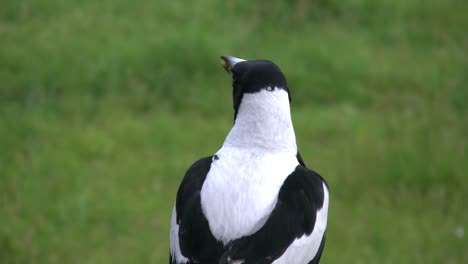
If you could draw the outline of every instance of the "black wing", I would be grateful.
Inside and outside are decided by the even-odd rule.
[[[226,250],[221,259],[220,263],[225,264],[232,263],[236,260],[243,260],[243,264],[256,263],[271,263],[282,255],[288,247],[296,238],[301,238],[304,234],[310,235],[314,228],[316,220],[316,213],[318,209],[322,208],[324,199],[323,179],[316,173],[300,165],[298,165],[293,173],[287,177],[280,190],[277,203],[267,221],[262,228],[252,235],[240,238],[229,243]]]
[[[222,254],[223,250],[223,245],[214,238],[209,228],[208,222],[202,211],[200,197],[200,192],[207,174],[210,169],[213,156],[209,156],[199,160],[192,165],[186,173],[177,193],[176,204],[177,223],[179,226],[179,242],[182,255],[188,258],[190,263],[217,263],[219,258]],[[171,261],[175,263],[175,260],[170,258]]]

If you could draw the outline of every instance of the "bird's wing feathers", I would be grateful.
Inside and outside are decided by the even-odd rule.
[[[212,157],[210,156],[199,160],[192,165],[186,173],[177,193],[176,204],[176,213],[177,217],[176,224],[179,225],[179,243],[181,254],[189,260],[189,263],[216,263],[223,250],[223,245],[212,236],[207,220],[203,214],[200,199],[200,192],[207,174],[211,167]]]
[[[202,187],[207,174],[210,169],[212,161],[212,155],[201,159],[195,162],[187,171],[180,185],[179,189],[177,193],[176,201],[177,223],[179,224],[181,219],[183,216],[186,208],[186,204],[196,193],[200,191]]]
[[[304,235],[309,235],[313,232],[316,220],[317,211],[323,206],[324,198],[323,179],[316,173],[298,164],[296,169],[285,181],[279,192],[277,204],[262,228],[252,235],[246,236],[233,241],[228,244],[220,262],[221,264],[240,263],[246,264],[253,263],[271,263],[282,255],[295,239],[302,237]]]
[[[212,157],[206,157],[193,164],[186,173],[177,194],[176,203],[176,223],[179,227],[179,242],[181,254],[188,259],[190,263],[219,263],[225,264],[240,263],[246,264],[253,263],[271,263],[282,255],[294,240],[305,235],[309,235],[313,232],[316,220],[316,213],[318,209],[322,208],[324,201],[323,179],[316,173],[300,165],[296,169],[285,181],[279,192],[277,204],[263,227],[253,234],[232,241],[224,247],[222,243],[216,240],[210,231],[208,222],[202,211],[200,200],[200,192],[207,174],[211,168]],[[318,260],[324,240],[323,238],[321,246],[314,260]],[[176,259],[172,258],[171,262],[176,263]]]

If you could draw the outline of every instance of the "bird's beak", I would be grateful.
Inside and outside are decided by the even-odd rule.
[[[221,64],[222,66],[228,73],[232,74],[232,68],[238,63],[246,60],[238,58],[231,56],[224,55],[222,56],[221,57]]]

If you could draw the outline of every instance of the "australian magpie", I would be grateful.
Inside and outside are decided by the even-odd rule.
[[[234,124],[220,149],[214,154],[196,161],[187,171],[178,190],[171,220],[170,239],[170,264],[194,263],[209,264],[257,264],[261,263],[288,264],[302,264],[319,263],[325,240],[329,199],[328,185],[319,174],[307,168],[298,151],[295,134],[290,113],[290,95],[285,76],[277,65],[267,60],[245,60],[229,56],[221,56],[223,67],[232,76],[234,117]]]

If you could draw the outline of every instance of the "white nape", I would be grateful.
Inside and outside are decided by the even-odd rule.
[[[224,142],[223,147],[247,148],[251,149],[255,148],[262,149],[273,152],[297,152],[297,148],[295,134],[291,118],[289,100],[289,94],[284,90],[276,87],[273,91],[262,90],[256,93],[248,93],[244,94],[240,105],[234,125]]]

